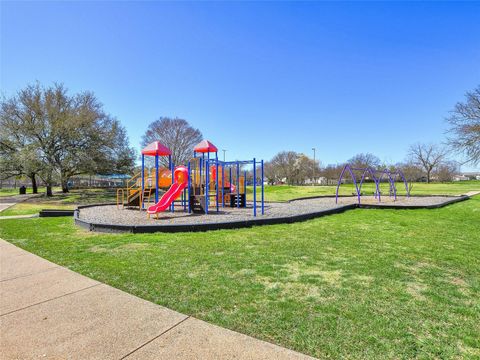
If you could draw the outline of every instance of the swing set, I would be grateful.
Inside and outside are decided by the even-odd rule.
[[[374,197],[381,203],[381,195],[380,185],[383,179],[387,179],[389,184],[389,189],[388,193],[391,198],[392,196],[395,202],[397,199],[397,193],[396,182],[400,181],[404,184],[406,192],[406,196],[409,197],[410,193],[407,180],[401,170],[396,168],[392,170],[386,169],[374,169],[370,167],[364,167],[360,168],[354,167],[349,164],[346,164],[341,173],[337,184],[336,193],[336,203],[338,203],[339,191],[340,186],[347,171],[350,175],[355,188],[355,195],[357,196],[359,205],[361,203],[362,187],[366,180],[373,180],[375,186]],[[357,177],[356,173],[361,175]]]

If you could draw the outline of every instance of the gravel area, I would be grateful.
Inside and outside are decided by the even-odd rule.
[[[254,219],[252,206],[250,202],[247,208],[220,208],[219,214],[213,211],[207,215],[203,214],[187,214],[180,206],[176,206],[176,212],[160,212],[158,219],[153,215],[149,218],[145,212],[137,209],[119,209],[114,205],[89,207],[80,209],[79,214],[79,219],[90,223],[124,225],[150,225],[195,224],[242,221]],[[286,217],[323,211],[338,208],[343,206],[357,203],[357,197],[340,197],[337,205],[334,197],[326,197],[297,200],[286,203],[265,203],[265,215],[261,215],[260,205],[257,208],[257,219],[264,218],[271,218]],[[389,206],[424,206],[440,204],[457,198],[452,196],[404,197],[398,197],[396,202],[385,196],[380,203],[373,197],[363,196],[361,200],[362,204],[371,204]]]

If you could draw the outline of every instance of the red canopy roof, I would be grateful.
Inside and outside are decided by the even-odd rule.
[[[172,154],[170,149],[158,141],[155,141],[146,146],[141,152],[144,155],[149,156],[153,156],[157,155],[162,156],[167,156]]]
[[[203,153],[214,152],[218,152],[218,151],[217,147],[207,140],[204,140],[202,141],[194,147],[194,151],[197,152]]]

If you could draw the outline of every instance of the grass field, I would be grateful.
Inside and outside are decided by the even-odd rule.
[[[0,197],[16,195],[20,194],[19,193],[19,188],[0,188]],[[39,187],[38,189],[38,193],[44,193],[46,192],[46,188],[44,187]],[[26,190],[27,195],[28,194],[32,194],[32,190],[29,186]],[[56,187],[52,189],[54,190],[52,191],[57,191],[61,190],[62,189],[58,187]]]
[[[480,201],[478,197],[436,210],[357,210],[300,223],[198,233],[158,234],[101,234],[87,233],[74,226],[71,218],[43,218],[0,221],[0,236],[23,248],[88,276],[146,299],[204,320],[321,358],[371,359],[376,358],[480,358]]]
[[[276,186],[265,186],[265,199],[268,201],[287,201],[295,198],[325,195],[335,195],[336,186],[297,186],[280,185]],[[412,195],[454,195],[463,194],[469,191],[480,191],[480,181],[466,181],[462,182],[440,183],[414,183],[411,192]],[[356,192],[353,184],[345,184],[340,186],[339,194],[344,195],[351,195]],[[373,194],[375,187],[373,183],[365,183],[362,189],[362,193],[369,195]],[[397,182],[397,190],[399,195],[406,195],[405,187]],[[380,189],[382,193],[387,194],[389,189],[388,183],[382,183]],[[249,199],[253,199],[252,188],[247,189]],[[260,188],[257,188],[257,199],[260,199]]]
[[[115,202],[116,198],[115,191],[100,189],[83,189],[81,190],[71,190],[68,194],[56,193],[53,196],[48,198],[43,196],[32,198],[0,212],[0,216],[24,215],[35,214],[44,209],[74,209],[77,205],[86,204],[108,202]]]
[[[0,197],[5,196],[9,196],[18,194],[19,189],[3,188],[1,189],[0,190]],[[30,191],[27,193],[31,193],[31,188]]]

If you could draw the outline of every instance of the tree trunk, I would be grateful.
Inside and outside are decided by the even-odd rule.
[[[63,179],[61,183],[62,187],[62,193],[67,193],[69,192],[68,185],[68,179]]]
[[[32,188],[32,192],[33,194],[37,194],[38,192],[38,188],[36,180],[36,175],[35,173],[31,173],[29,177],[31,180]]]
[[[63,172],[61,172],[61,181],[62,193],[67,193],[69,192],[68,185],[69,176],[67,176],[67,174]]]
[[[430,171],[427,171],[427,184],[431,183],[430,182]]]
[[[53,196],[52,189],[52,188],[51,184],[47,184],[46,187],[46,196],[49,197]]]

